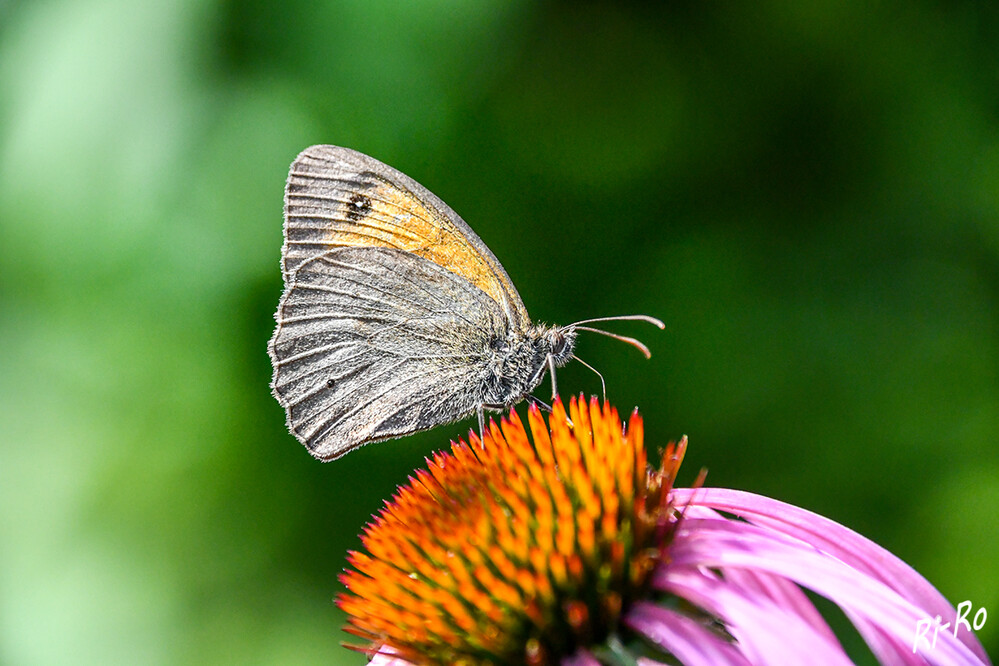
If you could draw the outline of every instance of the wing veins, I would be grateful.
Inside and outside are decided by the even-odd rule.
[[[411,208],[388,199],[374,196],[368,193],[362,194],[373,202],[377,202],[393,208],[406,214],[427,221],[425,217],[414,214]],[[290,193],[288,198],[295,197],[302,199],[311,199],[342,204],[348,206],[352,203],[350,200],[327,196],[298,193]],[[393,189],[402,191],[412,196],[409,191],[393,185]],[[297,204],[302,207],[320,207],[318,206],[309,206],[306,204]],[[423,206],[423,210],[431,210]]]
[[[318,382],[313,388],[307,391],[293,400],[289,400],[286,409],[300,405],[303,401],[316,395],[323,390],[329,390],[325,382]],[[346,359],[342,359],[326,365],[315,368],[295,378],[296,382],[330,369],[333,364],[340,364],[357,358],[363,355],[367,350],[363,350]],[[346,371],[331,377],[335,381],[341,380],[348,375],[359,372],[373,364],[373,360],[372,362],[357,368],[351,368]]]
[[[334,344],[320,346],[298,354],[280,359],[275,358],[275,366],[282,367],[287,364],[293,363],[311,356],[329,351],[356,343],[352,342],[332,343]],[[301,336],[290,339],[294,340],[298,340]]]
[[[339,315],[328,313],[323,314],[303,315],[288,317],[284,317],[278,322],[281,326],[291,323],[297,323],[305,321],[324,320],[353,319],[359,319],[354,315]],[[393,321],[385,317],[381,317],[373,316],[372,319],[379,319],[383,321]]]
[[[437,312],[450,312],[456,315],[471,326],[475,325],[465,317],[463,313],[455,311],[449,308],[447,304],[424,286],[418,281],[411,281],[411,285],[417,287],[441,307]],[[377,276],[375,272],[353,265],[338,261],[328,256],[324,255],[321,259],[329,264],[343,268],[347,268],[373,276]],[[365,284],[360,282],[353,281],[358,284]],[[383,263],[383,267],[388,268]],[[429,307],[424,309],[429,311]],[[390,293],[384,291],[382,293]]]
[[[405,358],[416,360],[422,360],[452,358],[466,359],[469,358],[484,358],[486,354],[470,352],[466,354],[459,354],[423,356],[406,356]],[[436,336],[412,330],[408,330],[407,334],[412,337],[420,339],[443,346],[448,346],[448,340],[441,336]],[[379,335],[388,332],[391,328],[384,331],[378,331],[367,339],[369,342],[374,339]],[[384,350],[387,353],[391,353],[397,356],[403,356],[401,354]],[[408,323],[415,320],[409,320],[402,322],[399,324]]]
[[[427,222],[426,218],[412,213],[412,209],[404,205],[382,198],[373,196],[366,191],[371,187],[364,183],[303,172],[290,172],[294,176],[302,176],[317,180],[320,179],[342,184],[348,186],[337,188],[350,191],[357,190],[371,201],[380,203],[389,206]],[[420,207],[429,212],[435,213],[440,216],[441,212],[427,207],[417,196],[399,184],[376,177],[379,182],[388,186],[393,190],[403,192],[415,201],[420,202]],[[288,192],[286,198],[291,199],[292,197],[317,199],[321,201],[329,201],[349,205],[351,201],[317,194],[309,194],[301,192]]]
[[[349,220],[346,216],[316,213],[307,213],[301,212],[295,213],[290,212],[285,215],[290,219],[314,219],[329,220],[335,222],[346,222],[349,226],[363,227],[378,230],[387,231],[382,227],[372,224],[367,224],[359,220]],[[390,226],[400,230],[396,235],[407,238],[413,241],[431,241],[427,237],[414,234],[412,230],[403,226],[394,218],[380,217],[369,213],[366,217],[381,223],[385,226]],[[327,226],[313,227],[294,226],[293,230],[302,230],[306,229],[328,231],[338,231],[342,233],[357,233],[349,229],[331,229]]]
[[[435,314],[437,313],[419,301],[412,300],[401,296],[398,290],[394,291],[381,288],[370,282],[365,282],[346,276],[340,276],[339,279],[350,282],[357,285],[369,287],[383,294],[393,296],[410,305],[415,306],[429,313]],[[341,268],[350,268],[371,276],[375,276],[374,272],[364,270],[358,267],[323,256],[323,261],[331,265]]]
[[[373,396],[366,401],[339,415],[337,418],[326,423],[320,422],[320,424],[305,436],[306,440],[312,441],[314,437],[320,437],[327,432],[372,403],[379,398],[383,397],[387,393],[400,385],[408,379],[413,379],[419,376],[428,374],[435,369],[431,368],[418,375],[408,375],[395,384],[389,385],[380,393]],[[368,385],[387,374],[392,373],[407,362],[407,360],[401,360],[395,364],[368,378],[366,385]],[[322,434],[317,434],[322,430]]]
[[[290,176],[309,178],[315,180],[324,180],[348,186],[337,188],[345,190],[356,190],[373,201],[379,202],[411,214],[410,209],[402,205],[386,199],[371,196],[368,192],[370,185],[362,182],[305,172],[299,172],[291,171]],[[404,193],[414,200],[421,203],[421,207],[429,212],[440,214],[441,212],[426,206],[421,199],[400,184],[385,179],[375,174],[370,174],[379,182],[388,186],[393,190],[399,191]],[[286,197],[313,198],[347,204],[351,203],[346,200],[300,192],[288,192]]]
[[[447,223],[434,225],[439,229],[445,232],[453,238],[458,238],[463,244],[467,244],[466,236],[445,217],[441,212],[423,205],[422,209],[435,214],[434,217],[439,220],[443,220]],[[383,198],[376,197],[364,193],[371,201],[378,202],[412,216],[424,222],[429,222],[426,217],[414,214],[411,208]],[[299,193],[289,193],[288,197],[310,198],[349,205],[350,200]],[[400,185],[380,178],[376,179],[395,190],[403,192],[419,202],[419,198]],[[287,217],[301,218],[306,217],[316,217],[320,219],[345,220],[345,217],[337,217],[314,215],[307,215],[303,213],[288,213]],[[377,218],[369,212],[368,216],[386,222],[390,222],[382,218]],[[432,240],[424,236],[419,238],[426,241]],[[404,228],[396,222],[396,228]],[[340,180],[337,182],[349,182]],[[308,207],[302,204],[298,206]],[[394,217],[391,222],[395,222]]]
[[[365,301],[393,306],[397,304],[387,300],[374,298],[372,296],[352,293],[325,285],[302,283],[296,282],[295,287],[306,290],[320,291],[326,293],[337,294],[349,297],[354,300]],[[346,279],[356,284],[366,286],[373,286],[367,283]],[[384,290],[377,290],[383,293],[389,293]]]
[[[409,382],[428,375],[435,371],[435,368],[430,368],[417,374],[411,374],[404,377],[399,381],[386,387],[383,391],[373,396],[367,401],[356,406],[352,409],[339,416],[337,420],[326,423],[315,429],[306,437],[306,441],[313,441],[314,438],[319,439],[335,428],[344,420],[356,414],[365,407],[367,407],[391,391],[400,387]],[[383,418],[380,423],[386,421]]]

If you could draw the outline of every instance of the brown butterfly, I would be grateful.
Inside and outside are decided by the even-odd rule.
[[[485,410],[506,409],[528,397],[549,369],[556,394],[555,370],[572,360],[577,331],[593,331],[628,342],[649,356],[649,350],[636,340],[586,326],[597,321],[640,320],[665,328],[660,320],[643,315],[591,319],[560,327],[532,323],[517,290],[495,256],[459,216],[433,194],[402,173],[370,157],[346,148],[318,144],[303,151],[291,165],[285,191],[282,265],[285,287],[276,315],[277,326],[268,348],[274,369],[272,391],[287,413],[288,427],[316,459],[333,460],[362,445],[435,427],[477,413],[482,433]]]

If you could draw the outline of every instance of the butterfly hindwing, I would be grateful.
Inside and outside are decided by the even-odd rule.
[[[381,247],[344,247],[327,251],[296,266],[277,313],[278,325],[269,347],[274,369],[272,390],[287,412],[289,428],[318,459],[333,460],[365,443],[407,434],[459,419],[473,412],[483,399],[467,387],[481,385],[487,369],[485,354],[491,338],[507,336],[508,323],[498,302],[443,267],[407,251]]]

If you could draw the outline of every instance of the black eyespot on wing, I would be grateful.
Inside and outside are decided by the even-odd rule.
[[[346,216],[348,220],[356,222],[361,220],[369,214],[372,208],[371,200],[365,195],[356,193],[350,197],[347,207]]]

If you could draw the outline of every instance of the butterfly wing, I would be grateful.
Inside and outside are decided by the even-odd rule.
[[[433,262],[477,287],[499,304],[506,317],[517,330],[525,330],[531,324],[526,310],[508,275],[494,255],[461,218],[437,197],[406,175],[370,157],[346,148],[318,144],[303,151],[292,164],[285,190],[285,238],[283,250],[283,272],[287,284],[300,264],[337,247],[384,247],[406,251]]]
[[[469,288],[465,279],[409,251],[378,247],[345,247],[328,251],[297,266],[291,283],[285,290],[277,314],[278,326],[268,348],[274,368],[272,390],[287,412],[289,428],[316,458],[333,460],[366,443],[423,430],[464,417],[480,406],[487,367],[486,351],[492,337],[505,337],[508,324],[500,305],[482,290]]]

